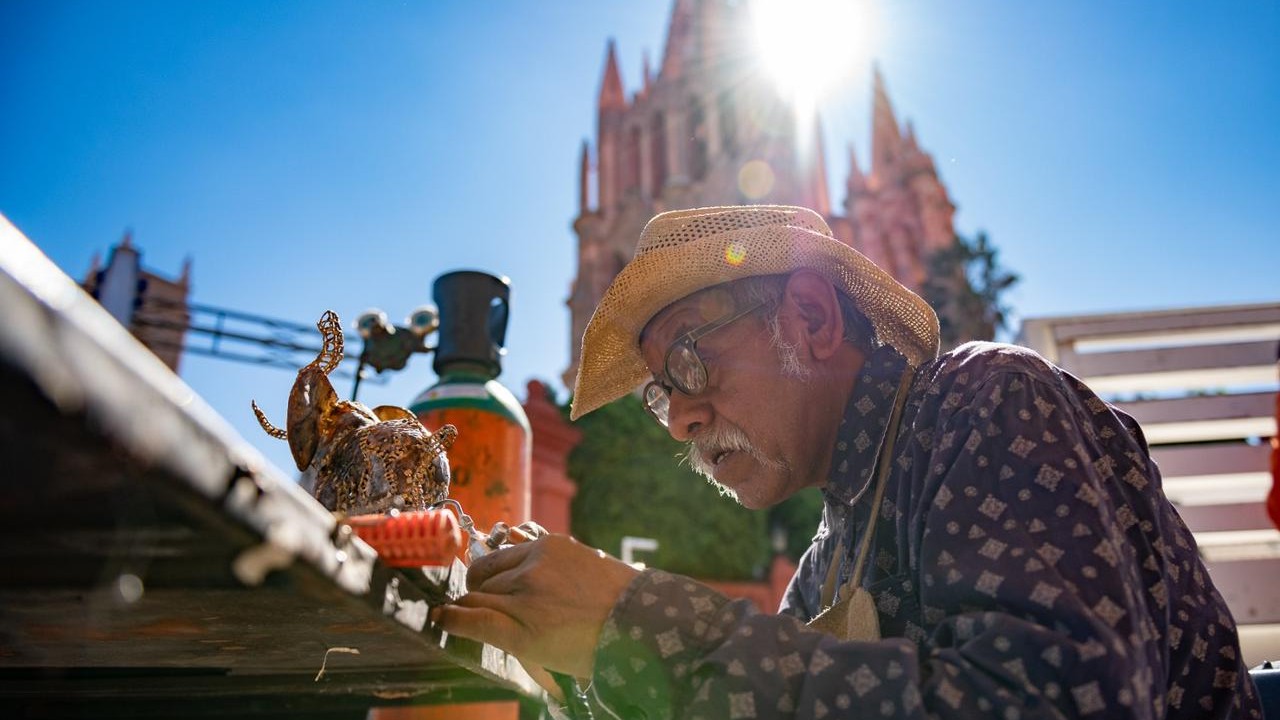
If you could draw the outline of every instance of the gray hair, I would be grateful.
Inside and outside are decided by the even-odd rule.
[[[781,341],[777,326],[777,318],[786,284],[790,276],[785,273],[750,277],[729,282],[724,285],[737,307],[758,303],[762,305],[761,312],[765,317],[775,344],[780,345]],[[836,293],[844,325],[844,340],[868,355],[881,345],[871,323],[857,307],[853,299],[837,288]]]

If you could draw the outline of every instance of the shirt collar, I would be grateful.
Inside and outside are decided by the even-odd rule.
[[[845,408],[833,453],[828,481],[823,493],[829,503],[847,506],[853,506],[868,487],[874,474],[875,462],[893,406],[895,393],[906,364],[905,359],[891,347],[886,345],[872,352],[865,361]]]

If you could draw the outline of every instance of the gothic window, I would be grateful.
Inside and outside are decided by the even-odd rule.
[[[652,122],[652,131],[650,135],[651,174],[652,188],[651,194],[656,197],[660,197],[667,178],[666,145],[666,137],[665,118],[664,114],[659,112],[654,115]]]
[[[701,102],[693,98],[690,103],[690,108],[687,133],[689,166],[690,174],[693,180],[700,180],[706,176],[708,161],[707,132],[705,114]]]

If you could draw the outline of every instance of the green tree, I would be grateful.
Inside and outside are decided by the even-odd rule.
[[[782,552],[793,560],[798,561],[800,557],[811,544],[822,515],[823,497],[820,490],[808,487],[769,510],[769,525],[772,533],[779,535],[785,542],[785,547],[779,548],[776,541],[773,550]]]
[[[1018,275],[1000,266],[997,259],[998,252],[981,230],[972,241],[956,234],[953,244],[930,255],[928,276],[921,293],[939,316],[942,348],[946,350],[971,340],[993,340],[998,331],[1005,329],[1011,311],[1002,301],[1004,293],[1020,280]]]

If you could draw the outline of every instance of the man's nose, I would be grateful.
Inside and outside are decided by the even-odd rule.
[[[683,442],[691,440],[710,422],[713,411],[705,395],[689,396],[678,390],[673,390],[670,396],[668,411],[668,432],[676,440]]]

